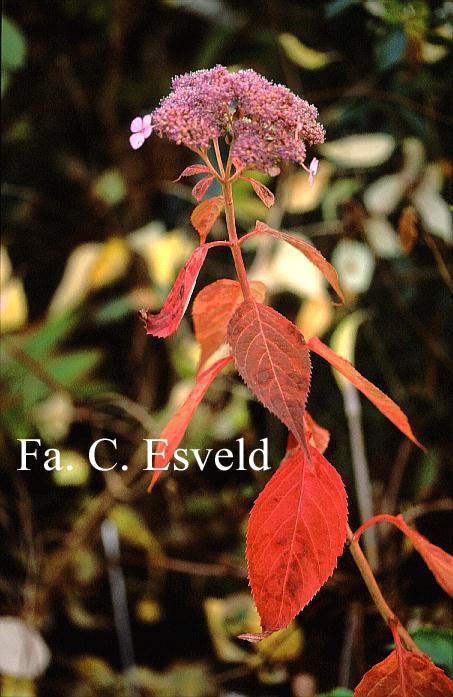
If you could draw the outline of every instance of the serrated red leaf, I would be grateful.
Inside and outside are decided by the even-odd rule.
[[[340,286],[337,272],[334,268],[315,247],[301,239],[280,231],[275,230],[264,223],[260,221],[256,221],[255,228],[241,239],[241,242],[250,236],[265,233],[290,244],[303,254],[310,262],[318,268],[335,291],[340,299],[341,304],[344,302],[344,296]]]
[[[285,424],[295,436],[302,447],[306,448],[306,443],[303,418],[310,384],[311,367],[308,349],[304,338],[300,332],[293,324],[274,309],[248,299],[237,308],[228,325],[227,337],[238,371],[246,383],[260,401]]]
[[[198,375],[195,385],[186,400],[166,425],[159,437],[162,440],[167,440],[169,444],[157,444],[162,448],[159,454],[155,455],[153,459],[153,467],[162,469],[169,462],[180,443],[195,412],[211,383],[223,368],[232,360],[232,356],[227,356],[214,363],[213,365]],[[153,473],[151,482],[148,488],[148,492],[152,490],[162,472],[156,469]]]
[[[226,338],[228,323],[235,309],[243,300],[240,284],[236,281],[228,279],[221,279],[203,288],[195,298],[192,311],[196,338],[201,347],[201,353],[199,367],[203,366],[208,359],[220,346],[226,342]],[[266,290],[265,285],[258,281],[252,281],[250,284],[253,296],[259,301],[264,300]]]
[[[175,332],[179,325],[189,302],[200,271],[210,245],[205,245],[197,248],[192,254],[189,259],[179,273],[173,286],[163,305],[161,310],[157,315],[152,314],[148,311],[141,311],[141,316],[145,324],[146,332],[157,337],[164,338]]]
[[[375,405],[393,424],[413,442],[424,451],[426,450],[422,444],[418,441],[413,432],[406,416],[399,406],[390,398],[377,387],[358,372],[351,363],[334,352],[317,337],[311,337],[308,342],[308,346],[310,350],[315,352],[327,361],[339,372],[345,377]]]
[[[198,174],[207,173],[211,173],[211,171],[207,165],[197,164],[186,167],[176,180],[174,180],[175,183],[179,181],[182,177],[186,177]]]
[[[256,501],[251,512],[248,528],[246,549],[251,589],[261,620],[263,632],[275,631],[288,625],[301,609],[311,600],[335,569],[338,557],[342,552],[346,538],[347,518],[347,504],[345,488],[339,474],[317,450],[309,445],[312,467],[308,461],[307,454],[300,446],[283,460],[279,468],[268,482]]]
[[[206,176],[200,180],[196,183],[192,190],[192,194],[197,201],[201,201],[213,182],[214,178],[213,176]]]
[[[304,425],[308,442],[312,445],[317,448],[317,450],[323,454],[327,448],[330,440],[330,432],[318,424],[308,412],[306,411],[304,415]]]
[[[453,683],[440,668],[434,665],[427,656],[415,654],[402,648],[402,659],[406,696],[401,686],[400,671],[396,649],[388,657],[368,671],[354,691],[354,697],[453,697]]]
[[[242,180],[247,181],[251,184],[255,192],[260,199],[267,208],[273,207],[275,201],[274,194],[263,184],[257,180],[253,178],[247,177],[240,177]]]
[[[208,199],[198,204],[191,214],[191,220],[192,224],[199,234],[201,244],[203,244],[207,236],[220,214],[223,208],[224,202],[223,196],[219,195]]]
[[[449,554],[439,547],[433,544],[425,537],[407,525],[401,515],[393,517],[393,523],[409,538],[416,549],[423,558],[426,564],[433,574],[437,582],[446,593],[453,597],[453,556]]]

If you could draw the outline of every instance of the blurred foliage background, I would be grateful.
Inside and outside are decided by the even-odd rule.
[[[418,452],[370,404],[360,404],[315,356],[309,409],[332,434],[327,456],[342,474],[348,488],[351,527],[356,527],[368,499],[375,512],[404,512],[430,540],[452,552],[452,307],[452,73],[453,3],[392,0],[298,2],[294,0],[4,0],[2,24],[2,129],[1,364],[2,399],[0,521],[0,667],[3,695],[61,697],[116,695],[171,697],[348,695],[369,665],[385,656],[390,639],[348,558],[290,628],[255,647],[236,640],[237,633],[259,628],[245,579],[244,541],[247,513],[269,475],[261,472],[190,471],[164,478],[149,498],[142,438],[155,436],[192,385],[198,357],[189,312],[177,334],[166,341],[146,337],[136,311],[145,306],[157,311],[198,237],[188,221],[193,204],[188,183],[171,183],[191,160],[191,152],[153,137],[136,153],[128,144],[130,119],[153,109],[168,91],[172,75],[221,63],[232,68],[251,67],[317,104],[328,142],[314,152],[322,162],[313,189],[302,171],[287,166],[278,180],[262,179],[276,192],[277,204],[268,212],[241,182],[236,187],[237,218],[244,232],[258,219],[306,236],[337,266],[348,301],[336,309],[322,278],[295,250],[275,242],[249,246],[246,260],[252,277],[266,282],[271,304],[295,321],[306,336],[320,335],[403,406],[428,453]],[[376,572],[390,603],[434,660],[453,675],[452,608],[413,549],[384,525],[373,553]],[[286,433],[231,373],[218,378],[197,413],[186,437],[187,447],[220,448],[243,436],[249,451],[268,435],[273,469],[284,452]],[[102,473],[88,465],[88,446],[98,438],[118,438],[114,459],[130,468]],[[197,288],[234,272],[224,249],[211,251]],[[19,438],[41,438],[42,447],[29,472],[20,472]],[[43,471],[45,448],[60,448],[64,470]],[[113,451],[107,443],[98,460],[109,467]],[[364,475],[365,489],[358,487],[354,466]],[[224,223],[218,222],[213,237],[224,238]],[[356,430],[364,435],[365,449],[357,445]]]

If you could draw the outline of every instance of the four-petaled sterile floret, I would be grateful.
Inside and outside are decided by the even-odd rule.
[[[281,161],[292,161],[304,165],[306,155],[305,144],[315,144],[324,142],[324,129],[317,121],[318,113],[316,108],[284,86],[273,83],[251,69],[230,73],[223,65],[214,68],[197,71],[173,78],[171,92],[151,115],[151,123],[146,122],[158,136],[167,138],[195,150],[206,150],[214,138],[226,137],[231,144],[231,157],[237,169],[256,169],[272,175],[278,174]],[[131,147],[140,147],[149,133],[140,127],[137,137],[131,136]],[[312,182],[318,164],[315,158],[307,169]]]

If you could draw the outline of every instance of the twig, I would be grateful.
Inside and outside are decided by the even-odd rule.
[[[347,540],[349,544],[349,549],[372,598],[379,612],[386,623],[390,627],[392,622],[396,627],[399,635],[402,639],[408,649],[419,655],[423,655],[423,653],[416,644],[397,616],[388,605],[377,583],[373,572],[354,535],[348,525],[347,532]]]

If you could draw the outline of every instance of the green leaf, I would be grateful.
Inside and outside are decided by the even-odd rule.
[[[5,69],[11,71],[16,70],[24,65],[26,54],[26,44],[25,39],[15,22],[14,22],[2,14],[2,22],[1,37],[2,41],[1,58],[2,70]]]
[[[136,312],[136,308],[132,306],[131,301],[128,295],[117,297],[103,305],[95,314],[94,320],[100,324],[105,324],[122,320],[131,313]]]
[[[338,687],[326,693],[319,694],[317,697],[353,697],[353,692],[346,688]]]
[[[417,630],[410,633],[419,647],[423,651],[432,659],[435,664],[443,668],[449,677],[453,678],[453,631],[447,628],[427,627],[422,627]]]
[[[24,350],[28,353],[35,359],[40,359],[51,353],[56,346],[69,336],[69,335],[79,322],[81,318],[81,313],[77,311],[61,312],[50,317],[31,337],[27,339],[24,345]]]
[[[331,19],[341,14],[350,7],[355,4],[355,0],[330,0],[325,7],[325,14],[326,18]]]
[[[90,349],[71,352],[65,355],[53,357],[48,359],[46,367],[49,374],[59,383],[63,386],[69,387],[78,379],[94,368],[101,358],[101,351],[94,349]]]
[[[381,40],[377,44],[375,48],[375,60],[378,68],[382,71],[384,71],[392,67],[398,63],[403,56],[406,46],[406,37],[404,31],[400,28],[395,28],[390,32]]]

